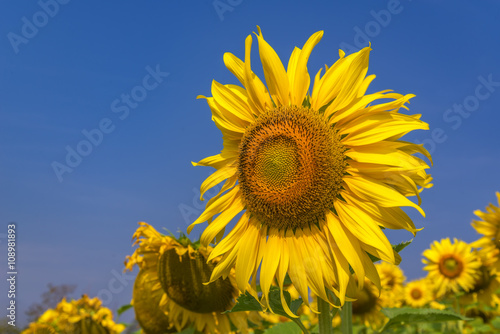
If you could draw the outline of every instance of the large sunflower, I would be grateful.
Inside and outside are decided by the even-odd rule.
[[[212,97],[205,97],[212,112],[212,119],[223,134],[223,150],[217,155],[208,157],[193,165],[213,167],[217,170],[201,184],[201,198],[208,189],[224,181],[221,191],[208,202],[202,215],[188,228],[188,233],[197,224],[210,221],[201,238],[202,245],[218,242],[209,259],[222,256],[209,281],[227,276],[235,265],[237,286],[243,292],[251,278],[254,287],[259,266],[263,306],[268,306],[268,293],[275,278],[281,287],[287,272],[306,304],[309,290],[324,300],[328,300],[324,287],[333,290],[343,305],[350,274],[349,265],[360,278],[367,277],[380,288],[380,280],[368,253],[394,264],[397,257],[381,228],[417,230],[408,216],[400,207],[409,206],[424,214],[423,209],[406,197],[419,195],[420,189],[430,186],[430,177],[425,170],[430,167],[414,154],[419,153],[431,159],[423,146],[400,140],[402,136],[415,129],[428,129],[428,125],[420,120],[420,115],[407,115],[398,113],[413,96],[394,93],[389,90],[365,94],[375,75],[367,75],[370,46],[348,56],[340,50],[340,59],[326,69],[324,76],[318,70],[311,95],[307,62],[313,48],[322,39],[323,31],[313,34],[301,49],[294,48],[286,70],[275,51],[264,39],[259,26],[257,38],[267,87],[250,68],[252,35],[246,37],[244,62],[229,52],[224,55],[225,66],[236,76],[243,86],[212,83]],[[223,238],[225,226],[242,211],[243,213],[230,233]],[[359,288],[365,280],[359,279]]]
[[[423,254],[425,258],[421,261],[425,264],[424,270],[428,271],[428,279],[433,282],[436,290],[437,297],[441,297],[448,292],[458,293],[462,288],[466,292],[472,289],[475,281],[479,275],[478,268],[482,265],[476,254],[472,252],[471,246],[463,241],[455,239],[453,245],[448,237],[439,242],[435,240],[430,249],[425,250]]]
[[[163,330],[174,329],[179,331],[188,326],[194,325],[197,331],[208,333],[230,333],[230,321],[243,333],[247,332],[247,322],[248,314],[244,312],[224,314],[221,313],[232,308],[238,293],[234,280],[234,273],[230,273],[227,278],[221,278],[207,285],[202,284],[208,280],[218,259],[207,261],[212,248],[200,246],[196,243],[192,243],[188,238],[182,236],[179,240],[161,234],[148,224],[141,222],[139,227],[133,236],[139,246],[131,256],[127,257],[125,268],[131,270],[136,263],[140,269],[137,286],[156,294],[158,289],[162,289],[160,298],[150,295],[151,302],[157,302],[156,307],[161,309],[168,317],[169,325]],[[142,314],[139,318],[140,323],[149,334],[161,324],[149,322],[152,314]],[[145,309],[144,300],[138,299],[139,294],[135,293],[133,304],[140,302],[141,308]],[[164,326],[167,321],[160,321]],[[152,319],[157,321],[161,319]]]

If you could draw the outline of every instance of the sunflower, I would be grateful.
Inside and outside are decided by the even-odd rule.
[[[368,253],[390,263],[397,263],[397,257],[381,228],[405,229],[415,234],[417,230],[409,217],[400,207],[413,207],[423,215],[423,209],[406,197],[419,195],[421,188],[430,187],[431,178],[426,172],[428,164],[414,155],[418,153],[431,158],[423,146],[400,140],[402,136],[413,130],[429,128],[418,116],[398,113],[414,95],[401,95],[388,90],[366,95],[366,90],[375,76],[367,74],[370,46],[348,56],[340,49],[340,59],[315,76],[311,95],[307,62],[313,48],[322,39],[323,31],[313,34],[301,49],[294,48],[286,70],[275,51],[264,39],[258,26],[259,50],[267,88],[251,69],[252,35],[246,37],[244,62],[229,52],[224,55],[225,65],[237,78],[243,86],[212,83],[212,97],[198,96],[207,100],[212,113],[212,119],[223,134],[223,149],[220,154],[208,157],[192,165],[213,167],[217,170],[201,184],[201,200],[206,191],[223,181],[221,191],[208,201],[204,212],[188,229],[206,221],[210,223],[201,236],[201,244],[207,245],[215,241],[216,245],[209,259],[222,256],[209,281],[227,276],[235,266],[237,287],[244,292],[250,280],[255,291],[258,269],[263,296],[261,301],[264,307],[269,307],[268,293],[275,278],[282,289],[286,272],[307,305],[308,290],[327,301],[325,287],[333,291],[343,305],[350,274],[349,265],[361,279],[366,276],[380,288],[380,280]],[[242,211],[235,227],[223,238],[226,225]],[[359,289],[365,280],[359,279]],[[293,315],[285,304],[286,312]]]
[[[482,220],[474,220],[471,225],[482,237],[478,240],[472,243],[472,247],[481,248],[486,252],[489,253],[488,259],[490,264],[496,262],[500,262],[498,259],[498,255],[500,248],[500,192],[496,192],[496,194],[499,205],[497,206],[490,203],[486,208],[486,213],[479,210],[474,211],[474,214]]]
[[[496,307],[499,303],[499,296],[497,292],[500,288],[500,278],[498,275],[498,269],[496,263],[491,264],[491,250],[483,249],[474,251],[480,261],[481,265],[478,270],[478,276],[474,279],[473,286],[467,293],[460,297],[460,301],[461,305],[470,305],[475,304],[481,307],[487,306],[488,307]]]
[[[203,284],[210,276],[218,259],[206,262],[213,248],[200,246],[199,243],[193,243],[186,237],[182,236],[178,239],[160,234],[151,226],[143,222],[132,237],[139,246],[133,254],[126,259],[125,268],[131,270],[136,263],[145,276],[138,276],[139,280],[146,279],[148,285],[147,289],[154,291],[161,289],[161,296],[153,298],[161,310],[167,315],[170,322],[170,326],[179,331],[193,323],[197,331],[208,333],[229,333],[231,328],[230,321],[243,333],[247,332],[247,322],[248,314],[244,312],[224,314],[221,313],[232,308],[238,295],[234,280],[234,273],[229,273],[228,278],[221,278],[207,285]]]
[[[475,279],[479,276],[479,268],[481,264],[470,245],[460,240],[454,239],[453,245],[449,238],[440,240],[442,242],[434,241],[430,248],[423,252],[424,257],[423,262],[425,265],[424,270],[428,271],[428,279],[434,282],[438,298],[449,292],[457,293],[461,289],[468,291],[473,288]]]
[[[358,290],[355,296],[356,300],[352,304],[352,309],[353,321],[360,323],[375,330],[381,327],[387,319],[381,311],[383,304],[382,305],[383,300],[379,296],[379,290],[372,282],[365,278],[365,283],[362,289]]]
[[[87,295],[83,295],[82,298],[68,302],[65,297],[54,309],[50,309],[43,313],[35,323],[30,324],[29,328],[22,333],[25,334],[53,334],[51,333],[66,334],[92,333],[99,334],[117,334],[122,332],[126,327],[122,324],[116,324],[113,320],[113,315],[110,309],[102,306],[102,302],[96,297],[91,299]]]
[[[404,297],[403,288],[403,284],[406,278],[404,275],[402,270],[396,265],[384,262],[374,264],[380,277],[382,290],[381,291],[380,298],[382,299],[382,303],[383,307],[399,307],[402,305]]]
[[[412,307],[418,308],[423,307],[434,299],[432,288],[429,284],[427,279],[423,278],[409,282],[405,285],[404,290],[404,299],[406,304]]]

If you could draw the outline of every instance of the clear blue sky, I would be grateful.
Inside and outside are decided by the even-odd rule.
[[[421,254],[434,239],[457,237],[469,242],[478,237],[470,225],[474,211],[495,200],[495,191],[500,191],[500,62],[500,4],[496,1],[357,1],[355,5],[346,1],[254,1],[246,0],[190,1],[67,1],[41,0],[37,1],[3,1],[0,5],[0,260],[2,273],[6,264],[6,236],[8,223],[17,222],[18,260],[17,313],[22,324],[26,307],[38,301],[47,284],[77,284],[77,294],[106,297],[108,306],[114,309],[130,301],[132,282],[129,276],[116,279],[116,274],[122,271],[124,257],[132,252],[131,237],[139,221],[146,221],[159,229],[165,227],[172,231],[185,230],[201,211],[195,193],[212,169],[192,166],[190,162],[218,153],[222,147],[221,134],[212,122],[206,101],[194,99],[198,94],[209,95],[212,78],[223,83],[237,83],[221,59],[225,51],[244,57],[244,39],[260,25],[266,39],[286,62],[294,46],[301,46],[312,33],[324,29],[324,38],[312,53],[308,68],[314,75],[320,67],[336,60],[341,46],[351,52],[372,42],[369,73],[378,75],[369,91],[388,89],[418,95],[411,101],[410,112],[423,114],[422,119],[429,123],[431,130],[412,133],[408,139],[424,143],[433,152],[435,187],[423,192],[423,207],[427,213],[426,220],[411,212],[417,226],[425,228],[404,252],[401,267],[409,278],[423,277]],[[392,242],[410,239],[411,233],[389,233]],[[257,73],[262,75],[255,41],[252,62]],[[0,300],[3,306],[7,301],[5,280],[0,280]],[[83,151],[81,159],[71,156],[67,162],[68,149]],[[183,218],[180,208],[194,213]],[[191,236],[197,237],[203,229],[197,227]],[[88,146],[85,133],[93,138]]]

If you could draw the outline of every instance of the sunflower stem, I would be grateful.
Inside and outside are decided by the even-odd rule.
[[[352,324],[352,303],[350,302],[345,302],[343,307],[342,307],[340,311],[341,321],[340,329],[342,334],[351,334],[353,333]]]
[[[331,334],[333,333],[332,328],[332,319],[330,313],[330,306],[328,302],[318,297],[317,299],[318,307],[318,311],[320,312],[318,320],[319,326],[319,333],[322,334]]]

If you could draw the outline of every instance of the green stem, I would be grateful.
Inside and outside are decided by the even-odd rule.
[[[296,323],[301,329],[304,334],[309,334],[308,330],[306,328],[300,320],[299,318],[293,318],[292,321]]]
[[[352,303],[350,302],[345,302],[343,307],[341,308],[340,312],[341,320],[341,324],[340,328],[342,334],[351,334],[353,333],[352,326]]]
[[[330,313],[330,306],[328,302],[318,297],[317,299],[318,307],[318,311],[320,312],[318,321],[319,325],[319,333],[322,334],[331,334],[332,332],[332,319]]]

